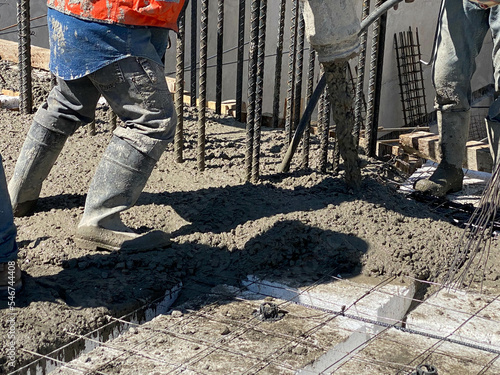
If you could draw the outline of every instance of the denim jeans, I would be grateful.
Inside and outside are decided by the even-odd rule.
[[[435,108],[442,111],[466,111],[470,110],[471,94],[471,79],[476,69],[475,59],[480,51],[487,31],[491,28],[493,40],[493,52],[492,56],[494,69],[495,90],[499,91],[500,79],[500,7],[498,6],[488,9],[483,9],[468,0],[445,0],[444,10],[439,21],[440,32],[438,36],[438,41],[433,72],[433,83],[436,90]]]
[[[53,131],[70,136],[81,126],[93,121],[98,100],[101,95],[105,98],[112,109],[125,124],[115,129],[114,135],[122,139],[141,152],[153,158],[158,160],[168,144],[174,137],[177,118],[162,66],[150,60],[140,57],[126,57],[102,68],[82,78],[71,80],[57,79],[57,84],[51,91],[45,103],[38,110],[34,117],[34,121]]]
[[[5,263],[16,259],[18,250],[16,239],[16,228],[14,224],[11,203],[8,192],[5,175],[3,167],[1,155],[0,156],[0,263]]]

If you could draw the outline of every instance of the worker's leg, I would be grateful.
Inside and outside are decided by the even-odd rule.
[[[436,108],[438,112],[438,127],[440,135],[440,151],[441,161],[435,172],[429,179],[416,181],[415,189],[432,195],[443,196],[450,192],[462,190],[463,173],[462,168],[469,128],[471,87],[470,82],[476,67],[475,59],[479,53],[485,36],[489,28],[488,18],[490,10],[484,10],[467,0],[446,0],[444,11],[440,20],[440,31],[433,74],[434,85],[436,90]]]
[[[162,247],[169,243],[168,237],[165,233],[157,231],[140,236],[134,233],[121,222],[119,213],[134,205],[143,189],[157,161],[175,134],[176,116],[171,96],[166,83],[162,66],[143,58],[130,57],[119,61],[94,73],[90,77],[106,99],[114,111],[125,124],[117,128],[98,166],[88,192],[84,213],[77,231],[77,242],[82,248],[103,248],[111,250],[144,250]]]
[[[493,41],[493,50],[492,54],[494,69],[494,73],[496,97],[494,103],[490,106],[486,122],[488,138],[491,152],[493,159],[493,165],[496,166],[500,160],[499,156],[500,142],[500,63],[500,8],[497,6],[490,9],[490,25]]]
[[[14,173],[9,183],[9,191],[15,216],[24,216],[30,214],[34,209],[41,190],[43,181],[45,180],[62,149],[67,139],[80,125],[91,122],[94,118],[95,108],[100,94],[87,78],[82,78],[77,80],[69,81],[58,79],[57,84],[51,91],[46,101],[39,109],[35,115],[16,164]]]

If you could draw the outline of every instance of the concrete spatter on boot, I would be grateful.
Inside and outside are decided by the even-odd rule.
[[[429,179],[425,179],[417,180],[414,185],[414,189],[428,195],[432,195],[438,197],[443,197],[449,193],[453,193],[462,190],[464,173],[462,169],[449,164],[445,162],[441,162],[438,166],[435,171]]]
[[[14,216],[18,217],[27,216],[33,213],[42,188],[42,184],[50,172],[62,149],[68,137],[68,136],[51,130],[34,121],[30,128],[16,163],[15,169],[8,186]]]
[[[327,81],[327,85],[331,106],[332,115],[336,125],[336,132],[340,153],[344,162],[345,176],[346,183],[352,188],[357,189],[361,186],[361,177],[360,164],[352,132],[354,125],[353,99],[349,89],[346,74],[347,70],[347,61],[343,60],[323,64]]]

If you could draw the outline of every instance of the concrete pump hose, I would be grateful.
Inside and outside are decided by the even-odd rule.
[[[326,77],[323,75],[317,85],[305,109],[302,117],[296,129],[295,133],[283,160],[279,168],[279,173],[288,172],[289,170],[291,160],[299,144],[301,137],[321,95],[326,86]],[[388,0],[377,8],[360,23],[360,34],[364,31],[376,20],[394,6],[403,1],[404,0]]]

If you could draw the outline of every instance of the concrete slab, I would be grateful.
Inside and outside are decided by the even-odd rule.
[[[366,278],[363,283],[358,278],[356,282],[345,280],[319,285],[306,289],[295,289],[287,285],[250,277],[244,282],[249,290],[242,292],[233,288],[221,286],[212,290],[214,302],[205,303],[201,308],[184,312],[177,311],[167,316],[160,316],[70,363],[69,366],[85,371],[93,371],[107,373],[141,373],[145,370],[149,373],[191,373],[230,374],[258,373],[269,374],[319,373],[334,362],[341,364],[350,359],[368,338],[383,328],[334,314],[333,311],[342,311],[367,319],[378,319],[391,324],[401,321],[411,301],[414,291],[413,285],[378,285]],[[275,303],[284,314],[283,319],[268,322],[259,320],[257,312],[263,303]],[[56,370],[55,374],[68,374],[74,370],[68,368]],[[224,295],[232,298],[220,301]]]

